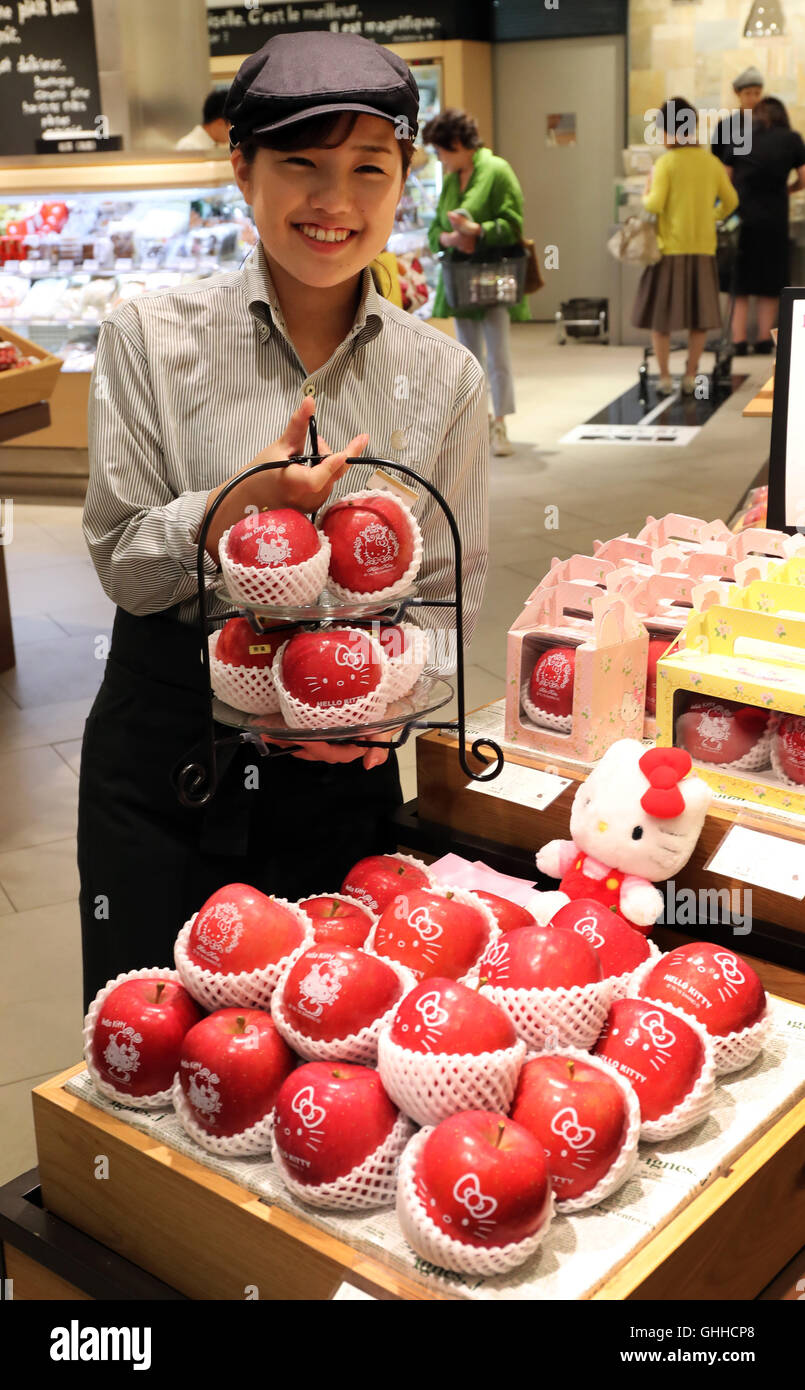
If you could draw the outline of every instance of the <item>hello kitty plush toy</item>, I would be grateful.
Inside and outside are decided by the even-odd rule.
[[[697,842],[713,794],[701,779],[690,775],[691,757],[684,749],[659,747],[646,750],[640,740],[624,739],[612,744],[574,796],[570,823],[571,841],[553,840],[537,851],[536,864],[541,872],[561,880],[559,892],[537,893],[527,906],[544,925],[562,905],[576,898],[592,898],[617,912],[646,936],[663,909],[663,897],[653,883],[671,878],[685,866]]]

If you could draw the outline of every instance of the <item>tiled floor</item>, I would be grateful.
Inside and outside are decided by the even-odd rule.
[[[79,506],[16,505],[13,538],[6,550],[18,662],[0,681],[0,1183],[35,1162],[29,1095],[32,1085],[75,1061],[80,1053],[80,953],[74,840],[80,744],[84,721],[102,674],[101,637],[109,633],[114,609],[103,593],[83,546]],[[518,411],[509,427],[517,452],[510,458],[492,460],[490,566],[486,596],[469,653],[467,700],[469,708],[499,697],[505,672],[505,631],[553,557],[586,550],[593,541],[640,526],[649,512],[683,511],[711,518],[729,513],[768,452],[769,423],[741,420],[740,408],[768,374],[768,361],[748,359],[749,383],[712,420],[689,449],[670,450],[557,445],[560,437],[634,382],[640,350],[574,345],[558,348],[548,327],[517,325],[513,335]],[[400,753],[406,797],[415,794],[413,742]],[[558,507],[558,529],[546,529],[546,507]]]

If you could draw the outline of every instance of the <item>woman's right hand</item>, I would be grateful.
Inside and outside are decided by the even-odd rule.
[[[369,435],[363,434],[351,439],[344,450],[333,455],[324,439],[319,435],[319,454],[329,454],[323,461],[310,467],[293,463],[282,469],[267,470],[243,481],[241,485],[234,487],[217,511],[208,531],[206,549],[215,562],[219,564],[218,545],[222,533],[255,508],[259,510],[287,507],[294,507],[306,512],[315,511],[326,501],[335,483],[347,471],[346,459],[361,453],[368,443]],[[305,398],[290,420],[283,434],[236,473],[233,478],[257,464],[282,461],[292,455],[300,455],[304,452],[310,418],[315,410],[314,397]],[[206,514],[231,478],[210,493],[207,500]]]

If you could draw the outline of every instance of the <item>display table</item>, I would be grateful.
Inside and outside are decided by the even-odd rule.
[[[5,443],[22,435],[47,428],[50,423],[50,409],[47,402],[43,401],[23,408],[0,414],[0,443]],[[0,545],[0,673],[10,669],[15,665],[12,625],[5,566],[4,545]]]
[[[570,809],[577,786],[586,776],[586,769],[577,764],[558,765],[557,760],[505,746],[506,762],[558,773],[572,782],[555,801],[541,810],[525,804],[512,795],[479,793],[477,784],[469,784],[456,757],[456,738],[433,733],[417,739],[417,814],[400,829],[416,850],[432,848],[433,853],[466,852],[473,847],[494,866],[537,879],[533,858],[537,848],[553,839],[569,839]],[[714,800],[693,855],[684,870],[675,879],[676,889],[746,891],[747,884],[711,873],[705,866],[732,825],[738,824],[805,844],[805,824],[745,805]],[[765,962],[805,972],[805,912],[801,901],[781,893],[752,886],[752,936],[730,938],[731,943],[743,956],[745,943]],[[468,717],[468,731],[501,739],[503,726],[502,700]],[[805,1003],[805,973],[791,997]],[[764,981],[769,989],[778,988],[772,973]]]
[[[773,410],[774,376],[772,376],[761,389],[744,408],[742,412],[743,417],[750,418],[772,418]]]

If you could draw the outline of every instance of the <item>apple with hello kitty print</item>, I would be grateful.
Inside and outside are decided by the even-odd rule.
[[[522,1069],[510,1113],[512,1119],[535,1135],[544,1148],[556,1197],[560,1201],[577,1198],[595,1187],[607,1174],[619,1156],[625,1139],[628,1117],[625,1095],[622,1086],[600,1066],[564,1056],[543,1055],[527,1061]]]
[[[278,657],[282,684],[290,696],[303,704],[316,708],[339,707],[366,697],[379,687],[383,674],[382,656],[368,635],[356,628],[337,628],[295,634]]]
[[[617,913],[594,899],[579,898],[565,904],[552,916],[549,926],[575,932],[592,946],[599,958],[604,977],[616,976],[633,971],[648,958],[651,951],[646,937],[636,930]]]
[[[640,993],[648,999],[670,1003],[693,1015],[712,1035],[721,1036],[740,1031],[757,1023],[765,1011],[767,1002],[765,990],[757,974],[747,963],[726,947],[707,942],[696,942],[681,946],[662,956],[643,981]]]
[[[379,491],[370,497],[345,497],[328,507],[320,524],[331,545],[330,576],[342,588],[359,593],[371,593],[399,584],[413,560],[415,533],[409,513],[393,496]]]
[[[410,1051],[418,1052],[480,1055],[514,1047],[517,1041],[516,1032],[507,1014],[495,1003],[457,981],[445,978],[427,978],[403,997],[392,1020],[390,1035],[393,1042]]]
[[[461,901],[450,890],[440,893],[426,888],[399,894],[383,912],[375,930],[374,948],[377,953],[408,967],[419,979],[436,976],[458,979],[466,975],[478,960],[489,938],[490,924],[484,908]]]
[[[229,559],[245,566],[274,569],[299,564],[319,553],[321,542],[315,527],[305,514],[293,508],[281,508],[252,513],[233,525],[227,535],[226,548]]]
[[[400,976],[389,964],[370,953],[335,942],[323,941],[303,952],[290,967],[272,998],[272,1006],[280,1029],[287,1025],[303,1036],[317,1042],[332,1043],[359,1033],[384,1016],[405,990]]]
[[[613,1001],[602,1033],[593,1049],[593,1054],[607,1059],[632,1085],[639,1098],[642,1121],[656,1121],[669,1114],[691,1094],[705,1065],[705,1050],[700,1036],[684,1019],[650,1000],[627,998]]]
[[[312,1186],[331,1182],[346,1175],[372,1155],[389,1138],[399,1116],[397,1108],[387,1095],[377,1071],[365,1066],[343,1062],[314,1061],[299,1067],[284,1081],[276,1100],[274,1130],[280,1165],[295,1182]]]

